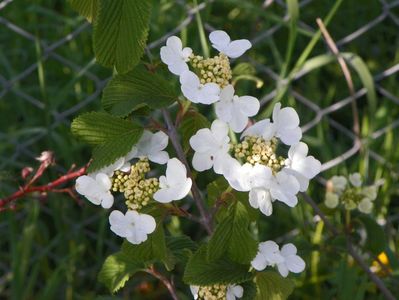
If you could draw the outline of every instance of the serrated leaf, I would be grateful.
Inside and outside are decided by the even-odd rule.
[[[169,271],[173,269],[177,263],[181,263],[185,266],[193,250],[194,252],[197,248],[196,244],[187,236],[184,235],[180,236],[166,236],[167,258],[165,262],[164,260],[165,265]]]
[[[87,18],[87,20],[91,23],[95,18],[97,14],[100,0],[69,0],[70,4],[74,10],[75,10],[81,15]]]
[[[253,278],[253,274],[249,272],[249,265],[239,264],[225,257],[222,258],[216,261],[211,262],[207,261],[207,249],[206,245],[203,245],[195,252],[188,262],[185,269],[183,280],[186,284],[197,285],[210,285],[218,283],[223,284],[235,284],[247,281]]]
[[[87,143],[91,145],[97,145],[102,144],[112,139],[121,134],[133,134],[140,129],[135,123],[115,117],[106,113],[100,112],[90,112],[81,115],[74,119],[71,126],[72,133]]]
[[[168,106],[174,102],[177,98],[177,95],[167,81],[158,75],[149,71],[144,66],[140,65],[131,71],[125,74],[116,75],[107,85],[103,92],[102,103],[104,110],[105,110],[114,115],[121,116],[125,116],[136,110],[146,106],[153,109],[156,109]]]
[[[115,67],[119,73],[125,73],[132,69],[139,61],[144,51],[148,34],[149,26],[149,22],[152,6],[151,1],[129,0],[101,0],[99,10],[98,16],[95,21],[94,30],[94,51],[98,62],[107,67]]]
[[[93,160],[87,172],[92,172],[100,168],[113,163],[119,158],[127,154],[138,141],[142,134],[143,130],[138,124],[112,116],[106,113],[98,112],[93,112],[84,114],[76,118],[72,123],[71,129],[73,134],[79,137],[86,142],[92,145],[96,145],[93,151]]]
[[[367,241],[365,244],[365,248],[369,250],[375,255],[377,255],[384,251],[387,245],[385,233],[383,229],[375,220],[370,217],[366,215],[362,215],[358,217],[365,227],[367,234]]]
[[[287,299],[289,295],[293,292],[294,287],[294,283],[290,280],[281,276],[275,272],[268,271],[264,271],[266,272],[257,273],[255,280],[257,288],[256,300],[283,300]]]
[[[143,268],[142,264],[130,261],[120,252],[114,254],[107,257],[98,276],[98,280],[105,285],[109,289],[111,293],[114,293],[124,286],[131,276],[138,271]]]
[[[196,111],[192,110],[189,110],[184,116],[180,124],[179,129],[182,138],[182,142],[183,148],[185,152],[189,150],[190,148],[189,141],[192,136],[200,129],[204,128],[208,128],[210,127],[210,123],[206,117],[200,113]]]
[[[237,202],[229,208],[229,214],[218,225],[209,242],[207,250],[207,259],[213,261],[219,259],[225,252],[234,261],[245,264],[250,262],[256,255],[258,248],[258,244],[252,237],[248,229],[249,223],[249,218],[246,210],[242,203]]]

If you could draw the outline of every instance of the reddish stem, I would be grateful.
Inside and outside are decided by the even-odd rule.
[[[42,193],[54,190],[57,187],[65,183],[85,174],[88,166],[85,166],[74,172],[70,171],[66,174],[51,182],[45,185],[39,186],[29,186],[33,183],[31,181],[23,187],[22,187],[16,192],[11,195],[0,200],[0,211],[4,209],[5,206],[18,199],[23,197],[28,194],[35,192],[42,192]],[[54,192],[59,192],[64,191],[70,193],[69,191],[65,190],[57,190]],[[36,180],[38,176],[34,176],[35,180]],[[42,175],[42,171],[40,175]]]

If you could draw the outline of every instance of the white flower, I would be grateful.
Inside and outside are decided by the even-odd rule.
[[[281,110],[281,103],[276,103],[273,110],[273,123],[275,127],[275,134],[284,144],[289,145],[293,145],[299,142],[302,137],[302,132],[299,126],[299,117],[296,111],[291,107],[286,107]]]
[[[109,217],[109,221],[111,226],[111,230],[117,235],[121,237],[126,238],[130,243],[135,244],[139,244],[147,240],[147,235],[155,231],[156,225],[155,219],[150,215],[144,214],[140,214],[137,212],[132,210],[128,210],[125,215],[121,211],[113,210]]]
[[[324,202],[327,208],[333,209],[338,206],[339,202],[339,196],[335,193],[331,192],[327,192],[325,197],[325,201]]]
[[[164,63],[168,65],[168,69],[175,75],[181,75],[183,72],[188,70],[187,62],[189,59],[189,57],[192,53],[192,49],[188,47],[183,49],[181,40],[177,36],[172,36],[167,39],[166,46],[162,46],[160,53],[161,59]]]
[[[345,190],[347,183],[347,179],[343,176],[334,176],[331,178],[332,186],[333,184],[333,189],[336,193],[340,194],[341,193]]]
[[[226,300],[236,300],[236,298],[242,298],[243,296],[244,291],[242,286],[238,285],[228,285],[226,295]]]
[[[211,124],[211,129],[205,128],[198,130],[196,134],[190,138],[190,144],[194,151],[195,151],[192,163],[195,170],[202,172],[201,171],[207,170],[213,167],[215,172],[219,174],[223,174],[223,169],[227,159],[229,158],[228,152],[230,147],[229,145],[228,128],[227,124],[217,119]]]
[[[212,47],[231,58],[236,58],[242,55],[249,49],[253,46],[248,39],[243,39],[231,41],[230,36],[226,32],[219,30],[210,33],[209,38],[212,44]]]
[[[367,214],[371,213],[373,206],[373,204],[369,198],[366,197],[361,200],[361,201],[358,205],[358,209],[363,213]]]
[[[273,137],[275,133],[275,128],[274,124],[269,120],[271,119],[265,119],[255,123],[244,131],[241,137],[241,138],[247,136],[256,136],[261,137],[265,140],[267,141],[273,138]]]
[[[215,104],[215,108],[217,116],[219,119],[229,124],[230,128],[235,132],[241,132],[245,128],[248,123],[248,118],[257,114],[259,110],[260,106],[259,101],[255,97],[249,96],[243,96],[239,97],[234,94],[234,88],[232,85],[228,85],[224,87],[220,94],[220,101]]]
[[[167,203],[175,200],[179,200],[185,197],[189,192],[191,188],[192,184],[191,178],[187,178],[187,171],[185,165],[176,158],[172,158],[167,162],[166,176],[161,176],[159,179],[159,185],[160,189],[152,197],[157,201],[163,203]]]
[[[273,110],[273,123],[268,119],[263,120],[256,123],[244,131],[243,136],[257,136],[262,137],[266,140],[269,140],[275,136],[281,140],[285,144],[289,146],[297,144],[300,140],[302,136],[302,132],[299,126],[299,119],[298,115],[294,109],[290,107],[286,107],[281,110],[281,103],[276,103]]]
[[[196,299],[194,300],[198,299],[199,286],[195,286],[191,285],[190,288],[192,294],[194,299]]]
[[[297,248],[291,243],[290,243],[283,246],[280,252],[283,258],[282,262],[277,263],[277,267],[279,272],[283,277],[287,277],[287,276],[289,272],[298,273],[302,272],[305,268],[305,263],[303,259],[297,255],[296,254],[297,252]]]
[[[181,74],[180,80],[182,93],[187,99],[194,103],[211,104],[219,100],[220,89],[219,85],[215,83],[211,83],[201,84],[198,76],[194,73],[190,71],[186,71]]]
[[[95,177],[84,175],[77,178],[75,186],[77,192],[82,195],[86,197],[89,201],[96,205],[100,205],[104,208],[109,208],[113,205],[114,199],[113,195],[111,194],[110,189],[112,184],[110,179],[107,174],[101,173],[97,173]]]
[[[349,180],[351,184],[355,187],[360,187],[362,183],[362,179],[360,174],[358,173],[354,173],[349,175]]]
[[[259,243],[257,256],[252,260],[251,264],[253,268],[259,271],[265,270],[264,269],[268,266],[274,266],[275,264],[283,262],[283,257],[280,253],[279,246],[273,241],[269,240],[269,241]]]
[[[168,160],[169,156],[167,152],[163,150],[167,147],[168,143],[168,136],[164,132],[160,131],[156,133],[152,133],[146,129],[137,144],[127,156],[128,161],[133,158],[148,157],[149,160],[155,163],[161,164],[165,164]]]
[[[300,189],[300,185],[296,178],[292,175],[288,174],[285,169],[283,169],[275,175],[272,179],[270,186],[270,193],[273,198],[282,202],[291,207],[297,206],[298,201],[297,196],[296,196]]]
[[[288,152],[288,158],[285,162],[287,167],[286,170],[291,174],[295,176],[298,181],[300,185],[300,191],[303,192],[307,190],[309,184],[309,180],[313,178],[320,172],[321,168],[321,163],[316,159],[312,156],[307,156],[308,152],[308,147],[304,142],[299,142],[297,145],[291,146]]]
[[[262,213],[267,216],[269,216],[272,214],[273,210],[272,202],[276,200],[272,198],[269,190],[264,188],[253,188],[249,193],[249,201],[250,205],[254,208],[259,208]]]

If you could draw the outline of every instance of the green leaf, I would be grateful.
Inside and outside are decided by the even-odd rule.
[[[244,292],[243,297],[239,299],[241,300],[254,300],[256,296],[257,290],[256,286],[253,280],[247,282],[241,283],[240,284],[243,288]]]
[[[70,4],[74,10],[75,10],[81,15],[87,18],[87,20],[91,23],[95,18],[97,14],[99,6],[99,1],[101,0],[69,0]]]
[[[128,260],[120,251],[114,254],[107,257],[98,276],[98,280],[105,285],[109,289],[111,293],[114,293],[124,286],[131,276],[138,271],[143,268],[142,264]]]
[[[148,34],[150,17],[152,4],[151,1],[129,0],[100,0],[99,13],[94,26],[94,51],[98,62],[107,67],[115,67],[118,73],[125,73],[132,69],[139,61],[144,51]]]
[[[183,148],[185,152],[189,150],[190,148],[189,141],[192,136],[200,129],[205,128],[209,128],[211,124],[205,116],[198,112],[193,110],[189,110],[184,116],[180,124],[179,129],[182,138],[182,142]]]
[[[265,271],[257,274],[255,279],[257,288],[256,300],[282,300],[287,299],[289,295],[293,292],[294,287],[294,283],[290,280],[281,276],[281,275],[271,271]]]
[[[239,264],[225,257],[222,258],[216,261],[211,262],[207,261],[207,249],[206,245],[203,245],[195,252],[188,262],[185,269],[183,280],[186,284],[197,285],[210,285],[218,283],[223,284],[235,284],[250,280],[253,276],[253,274],[249,272],[249,265]]]
[[[209,242],[207,254],[207,259],[213,261],[218,259],[226,252],[231,259],[237,262],[245,264],[250,262],[256,255],[258,248],[258,244],[252,237],[248,229],[249,223],[249,219],[248,214],[244,206],[239,202],[237,202],[230,207],[228,216],[219,223]]]
[[[127,154],[138,141],[142,134],[143,130],[140,126],[133,122],[121,119],[102,112],[94,112],[84,114],[76,118],[72,123],[71,129],[73,134],[79,137],[86,142],[92,145],[98,145],[93,151],[93,160],[88,170],[88,173],[94,171],[104,166],[111,164],[121,157]]]
[[[134,130],[135,131],[139,129],[137,125],[132,122],[121,119],[102,112],[90,112],[81,115],[74,119],[71,126],[72,133],[87,143],[91,145],[97,145],[102,144],[112,139],[121,134],[134,134]]]
[[[143,65],[139,65],[131,71],[125,74],[115,76],[107,85],[103,92],[102,103],[104,110],[105,110],[114,115],[121,116],[126,116],[136,110],[145,106],[155,109],[166,107],[173,103],[177,98],[177,96],[173,89],[167,81],[158,75],[147,70]]]
[[[387,245],[387,243],[385,233],[383,229],[375,220],[370,217],[366,215],[362,215],[358,217],[365,227],[367,234],[367,241],[365,244],[365,248],[372,252],[374,255],[378,255],[383,251],[384,251]]]
[[[155,232],[149,235],[147,240],[141,244],[137,245],[132,244],[127,241],[123,242],[121,251],[129,260],[137,262],[146,263],[150,263],[156,261],[161,261],[166,259],[166,248],[164,231],[161,220],[159,221],[156,228]]]
[[[176,264],[179,263],[185,265],[192,254],[192,251],[196,250],[197,248],[196,244],[186,235],[180,236],[167,236],[166,239],[167,254],[164,263],[168,271],[174,270]]]
[[[229,184],[223,176],[220,177],[207,185],[207,201],[209,206],[213,206],[218,198],[229,188]]]

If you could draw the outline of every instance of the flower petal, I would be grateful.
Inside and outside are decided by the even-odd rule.
[[[231,40],[228,34],[224,31],[220,30],[216,30],[216,31],[211,32],[209,36],[209,40],[211,41],[212,45],[212,47],[220,51],[221,52],[228,46]]]
[[[245,39],[241,39],[239,40],[235,40],[233,41],[225,48],[221,52],[225,53],[228,57],[233,58],[237,58],[244,54],[246,51],[252,47],[252,45],[249,40]]]
[[[285,265],[286,265],[289,271],[294,273],[298,273],[302,272],[305,268],[306,265],[303,259],[297,255],[293,255],[286,257]]]
[[[205,153],[195,152],[193,157],[192,164],[195,170],[201,172],[209,169],[212,168],[213,164],[213,160],[211,155],[207,153]]]

